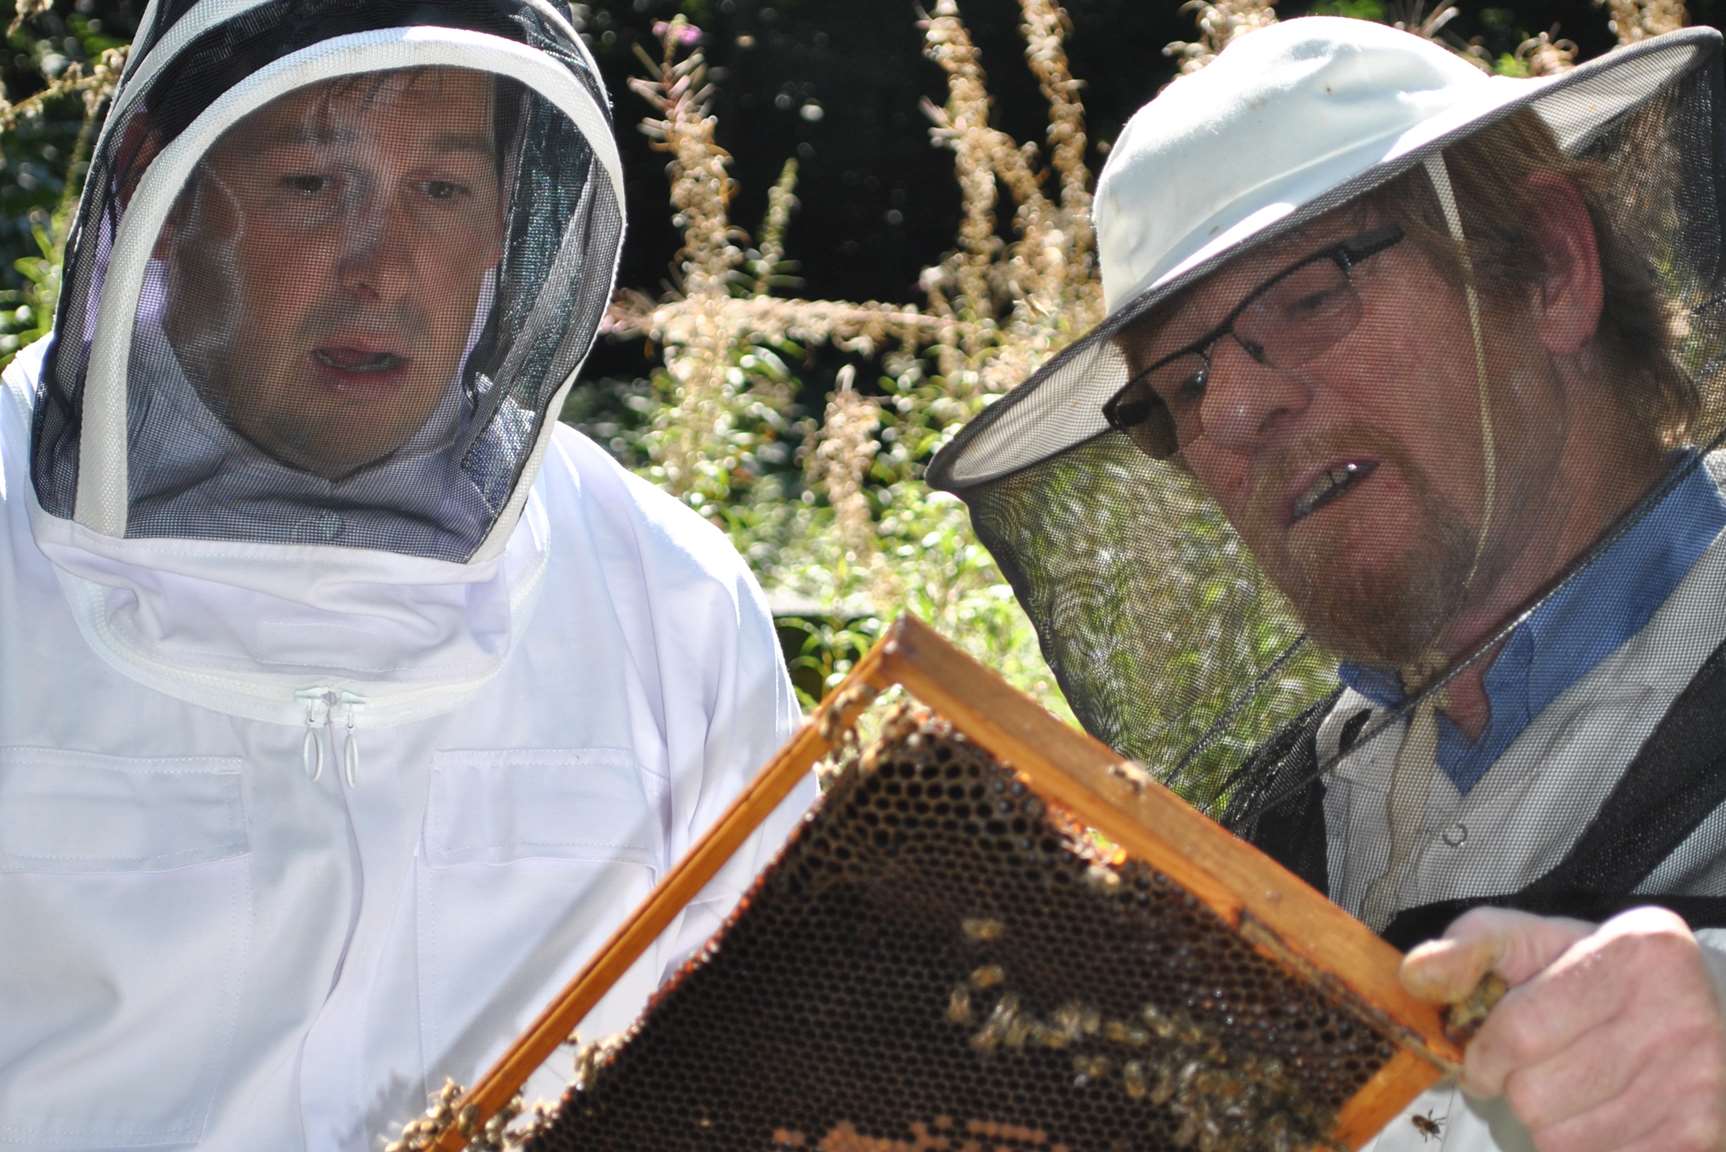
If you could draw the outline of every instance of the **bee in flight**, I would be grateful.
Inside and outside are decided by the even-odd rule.
[[[1446,1117],[1434,1117],[1430,1108],[1424,1115],[1411,1115],[1410,1122],[1418,1132],[1422,1135],[1423,1143],[1442,1136],[1443,1126]]]

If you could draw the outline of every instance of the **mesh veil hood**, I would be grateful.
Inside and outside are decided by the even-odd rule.
[[[1393,149],[1295,197],[1271,187],[1259,216],[1214,217],[1234,237],[1112,295],[1110,317],[965,428],[930,467],[930,485],[959,494],[1036,628],[1043,652],[1084,727],[1226,824],[1261,841],[1357,915],[1379,898],[1372,926],[1425,901],[1477,899],[1534,889],[1600,827],[1641,828],[1696,781],[1627,769],[1691,677],[1719,671],[1726,631],[1721,368],[1726,347],[1726,163],[1718,34],[1690,29],[1620,52]],[[1601,318],[1593,343],[1564,350],[1531,302],[1559,262],[1539,263],[1550,236],[1528,221],[1561,218],[1564,202],[1600,247]],[[1684,859],[1651,890],[1724,898],[1719,827],[1692,824],[1658,832]],[[1182,455],[1161,459],[1102,415],[1105,401],[1163,412]],[[1410,785],[1402,750],[1423,707],[1450,709],[1465,691],[1491,706],[1443,710],[1425,773]],[[1292,45],[1288,75],[1318,75],[1327,59],[1299,19],[1235,42]],[[1545,167],[1562,174],[1558,192],[1522,200],[1500,194]],[[1195,159],[1154,155],[1144,177],[1180,183]],[[1213,103],[1207,70],[1172,85],[1190,105]],[[1152,367],[1196,341],[1211,370],[1195,378],[1196,356]],[[1530,906],[1592,916],[1603,908],[1585,901]],[[1203,216],[1169,224],[1205,236]]]
[[[545,1],[163,0],[150,6],[96,149],[69,243],[53,339],[42,368],[33,425],[32,480],[43,510],[107,537],[336,545],[460,563],[499,555],[520,512],[561,403],[592,343],[612,287],[624,224],[620,172],[605,91],[562,6]]]

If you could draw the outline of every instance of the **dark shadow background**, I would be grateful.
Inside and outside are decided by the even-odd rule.
[[[735,157],[733,221],[752,232],[761,220],[768,190],[788,156],[799,159],[798,207],[787,237],[787,255],[799,265],[801,296],[915,301],[917,275],[953,245],[960,211],[950,154],[932,147],[919,100],[945,101],[943,75],[922,56],[918,9],[913,0],[602,0],[576,9],[612,94],[625,163],[630,219],[621,284],[656,295],[667,280],[679,240],[670,223],[662,159],[635,128],[648,106],[625,86],[642,68],[632,49],[639,43],[656,53],[653,25],[681,12],[700,29],[715,86],[719,141]],[[1126,117],[1174,74],[1164,44],[1197,36],[1192,17],[1176,0],[1066,0],[1073,30],[1068,42],[1072,71],[1084,84],[1093,171]],[[19,286],[12,259],[33,253],[31,215],[51,210],[61,195],[79,119],[76,101],[64,101],[48,117],[0,140],[0,289]],[[134,32],[142,6],[130,0],[60,0],[55,10],[11,37],[0,74],[13,101],[40,87],[39,63],[81,59]],[[1040,140],[1047,124],[1043,102],[1024,60],[1016,0],[962,0],[961,12],[980,50],[996,105],[996,124],[1021,141]],[[1491,54],[1511,52],[1524,37],[1555,25],[1591,58],[1613,45],[1605,11],[1589,0],[1546,0],[1493,5],[1466,4],[1445,35],[1480,40]],[[1336,0],[1318,5],[1284,1],[1283,18],[1316,9],[1396,19],[1425,13],[1408,0]],[[614,345],[600,350],[594,368],[605,375],[638,372],[642,353]],[[1690,0],[1692,22],[1711,23],[1722,0]]]

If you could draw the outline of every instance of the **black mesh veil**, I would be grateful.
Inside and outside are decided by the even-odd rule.
[[[556,405],[590,346],[610,293],[625,217],[608,107],[599,80],[562,7],[533,0],[448,4],[378,0],[269,0],[250,4],[162,4],[151,11],[100,139],[69,245],[54,343],[45,362],[36,416],[32,479],[44,510],[112,536],[357,547],[458,562],[496,552],[514,521]]]
[[[1110,319],[969,425],[931,467],[930,483],[960,495],[1037,629],[1044,653],[1084,726],[1395,939],[1407,942],[1482,899],[1599,918],[1634,896],[1661,899],[1705,922],[1726,923],[1726,771],[1726,505],[1719,370],[1726,339],[1721,233],[1726,191],[1716,33],[1663,37],[1508,100],[1288,207],[1275,223],[1112,304]]]

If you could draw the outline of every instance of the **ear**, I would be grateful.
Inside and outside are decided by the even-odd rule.
[[[173,243],[177,229],[179,206],[178,202],[164,222],[153,245],[151,255],[155,260],[167,260],[173,250]]]
[[[187,184],[176,197],[165,218],[152,248],[152,258],[165,261],[172,254],[179,229],[188,217],[193,199],[198,193],[198,188],[202,175],[200,169],[195,168]]]
[[[113,171],[118,182],[118,197],[122,211],[128,205],[144,173],[163,148],[163,140],[145,112],[139,111],[128,120],[114,149]]]
[[[1594,224],[1578,188],[1569,179],[1547,170],[1533,173],[1527,180],[1528,202],[1535,207],[1529,230],[1532,241],[1539,246],[1545,266],[1534,301],[1541,342],[1553,356],[1570,356],[1587,346],[1596,332],[1603,304],[1603,280]]]
[[[163,145],[161,134],[155,130],[146,113],[139,112],[127,122],[115,151],[114,170],[118,177],[117,197],[122,213],[127,209],[145,172],[161,151]],[[157,237],[151,255],[157,259],[163,259],[171,249],[173,235],[180,210],[177,202]]]

